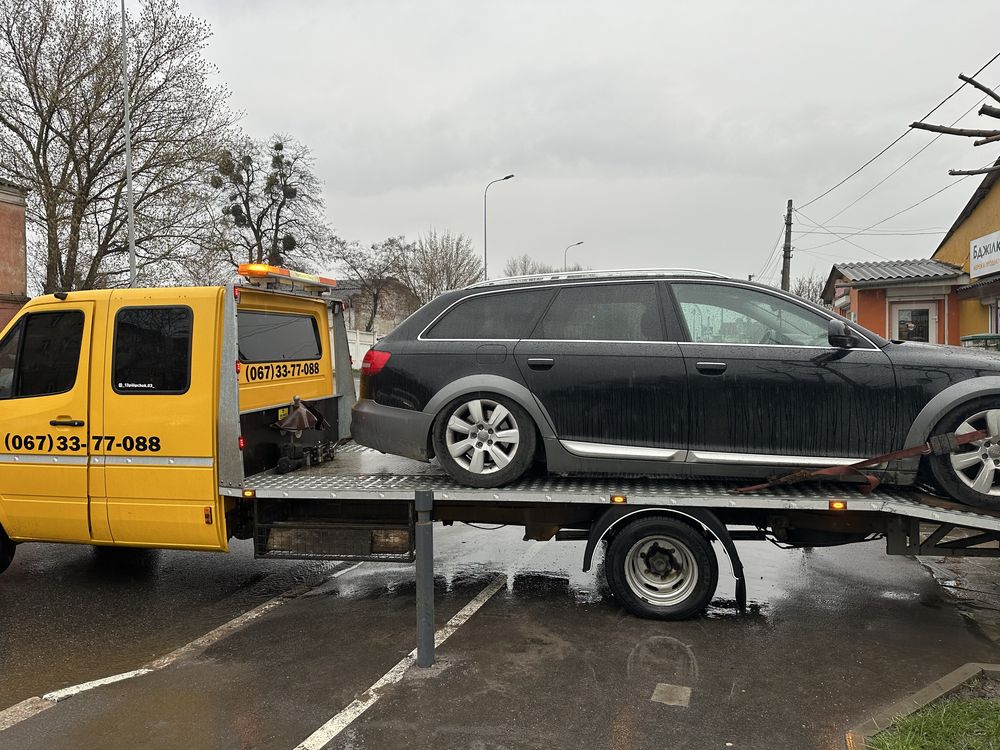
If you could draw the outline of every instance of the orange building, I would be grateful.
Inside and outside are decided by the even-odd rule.
[[[834,265],[823,293],[823,299],[842,315],[887,338],[953,344],[960,344],[960,303],[956,289],[968,283],[968,277],[959,266],[935,260],[901,260],[841,263]]]
[[[26,191],[11,183],[0,179],[0,328],[6,325],[20,307],[27,301],[26,292],[26,253],[25,208]]]

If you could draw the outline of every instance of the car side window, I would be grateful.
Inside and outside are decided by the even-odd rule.
[[[655,283],[632,283],[628,284],[598,284],[562,288],[533,333],[532,338],[553,340],[660,341],[664,336],[657,289]]]
[[[704,283],[674,283],[672,287],[692,342],[707,343],[788,345],[793,346],[828,346],[828,319],[821,315],[789,300],[754,289],[739,286]]]
[[[444,314],[422,337],[430,339],[468,339],[477,340],[518,339],[526,337],[551,295],[550,289],[535,289],[474,296],[459,302]]]
[[[112,386],[118,394],[181,394],[189,390],[191,363],[192,309],[182,306],[121,308],[117,314],[115,324],[112,375]]]
[[[79,363],[85,315],[79,310],[66,311],[29,314],[12,329],[0,344],[0,398],[13,398],[51,395],[70,391],[75,384]]]

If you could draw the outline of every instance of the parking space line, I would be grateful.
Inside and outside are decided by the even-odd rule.
[[[400,681],[407,671],[416,662],[416,649],[413,649],[384,675],[367,689],[361,697],[355,700],[297,746],[294,750],[319,750],[335,738],[382,697],[384,689]],[[466,622],[494,595],[507,584],[507,573],[498,576],[440,629],[435,633],[435,646],[439,646],[443,643]]]
[[[414,648],[358,698],[333,717],[297,746],[293,750],[319,750],[329,743],[380,699],[386,688],[400,681],[407,671],[416,661],[416,648]],[[435,633],[435,647],[440,646],[464,624],[501,589],[505,587],[510,579],[544,548],[545,544],[533,544],[531,548],[516,561],[507,572],[499,575]]]
[[[294,587],[225,623],[194,640],[135,670],[93,680],[47,693],[40,697],[33,697],[0,711],[0,733],[38,714],[59,702],[84,692],[158,671],[184,658],[198,653],[286,602],[314,588],[331,579],[339,577],[359,567],[363,563],[359,562],[323,578],[313,585]]]

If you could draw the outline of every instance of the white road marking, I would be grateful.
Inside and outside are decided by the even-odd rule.
[[[331,741],[380,699],[385,688],[400,681],[407,671],[416,662],[416,649],[413,649],[384,675],[367,689],[361,697],[355,700],[296,747],[295,750],[319,750]],[[497,577],[482,591],[439,630],[435,633],[435,646],[439,646],[443,643],[496,593],[507,585],[507,574],[502,574]]]
[[[414,648],[358,698],[342,710],[293,749],[296,750],[319,750],[329,743],[380,699],[386,688],[400,681],[408,670],[416,661],[417,650]],[[441,645],[476,613],[486,602],[508,583],[508,574],[504,573],[498,576],[444,625],[435,633],[435,648]],[[510,571],[519,569],[542,550],[543,544],[537,544],[517,561]]]
[[[287,591],[249,611],[242,614],[194,640],[155,660],[138,669],[90,681],[47,693],[40,697],[29,698],[0,712],[0,732],[31,718],[61,701],[87,691],[158,671],[183,658],[197,654],[259,617],[301,594],[297,586]],[[309,589],[315,588],[328,580],[339,577],[364,564],[360,562],[325,577]]]

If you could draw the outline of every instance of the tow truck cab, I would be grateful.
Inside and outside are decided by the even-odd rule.
[[[0,334],[0,541],[57,541],[104,545],[226,550],[229,536],[246,534],[249,512],[238,492],[244,477],[277,466],[284,444],[333,444],[346,433],[335,393],[331,320],[343,326],[338,304],[323,296],[336,282],[264,266],[240,267],[254,286],[99,290],[46,295],[30,301]],[[298,396],[316,418],[313,427],[296,433],[274,429]]]

